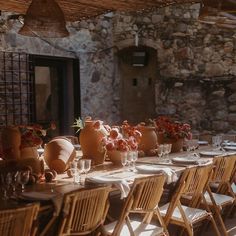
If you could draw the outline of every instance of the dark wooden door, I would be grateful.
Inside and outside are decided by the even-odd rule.
[[[157,77],[157,69],[156,50],[149,48],[138,48],[134,47],[132,48],[124,49],[119,56],[119,67],[121,76],[122,86],[121,92],[122,100],[121,105],[122,103],[121,113],[122,111],[122,119],[126,119],[133,123],[137,123],[153,117],[155,113],[155,81]]]

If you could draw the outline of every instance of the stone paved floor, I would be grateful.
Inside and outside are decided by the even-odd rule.
[[[236,213],[233,218],[229,218],[225,220],[226,227],[228,231],[229,236],[236,236]],[[206,232],[198,233],[195,231],[194,236],[214,236],[216,235],[214,231],[210,226],[208,230]],[[170,236],[178,236],[179,234],[179,233],[178,229],[173,226],[172,225],[169,229]],[[221,235],[223,236],[223,234]]]
[[[229,236],[236,236],[236,213],[233,218],[229,219],[226,219],[225,223],[226,225],[226,227],[229,233]],[[205,234],[203,235],[205,236],[214,236],[214,232],[213,231],[209,231]]]

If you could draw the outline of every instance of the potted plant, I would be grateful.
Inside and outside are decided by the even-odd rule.
[[[191,139],[192,135],[191,131],[191,127],[189,124],[171,120],[169,117],[165,116],[159,116],[159,117],[153,120],[154,125],[155,125],[158,136],[158,142],[159,144],[164,143],[171,143],[172,145],[172,152],[177,152],[181,150],[183,146],[184,139]]]
[[[107,153],[107,157],[116,165],[121,165],[121,162],[122,156],[126,155],[128,151],[137,151],[138,149],[138,144],[140,140],[141,136],[141,134],[138,130],[132,129],[132,131],[126,127],[128,129],[122,130],[121,128],[125,126],[120,127],[114,127],[110,129],[109,135],[103,138],[102,141],[101,145],[105,148]]]

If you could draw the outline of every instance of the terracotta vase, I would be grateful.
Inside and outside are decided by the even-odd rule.
[[[137,128],[139,129],[139,130],[142,134],[141,140],[139,144],[139,150],[142,150],[145,154],[149,155],[153,152],[151,151],[157,148],[157,146],[158,142],[157,137],[155,130],[155,127],[149,126],[141,126]]]
[[[44,172],[44,163],[43,159],[39,158],[28,158],[24,159],[10,160],[1,161],[0,164],[0,172],[2,173],[15,172],[20,170],[23,168],[30,166],[32,169],[32,173],[39,175],[42,175]]]
[[[102,148],[101,147],[101,142],[102,138],[106,135],[100,130],[98,130],[94,129],[93,124],[94,126],[94,121],[90,120],[89,121],[85,121],[85,127],[81,130],[79,138],[80,143],[82,152],[83,154],[83,158],[90,159],[92,160],[92,165],[96,165],[104,163],[106,151]]]
[[[110,161],[115,165],[118,166],[122,166],[122,162],[121,161],[123,156],[127,155],[127,152],[123,151],[113,150],[111,151],[107,151],[107,156]]]
[[[52,140],[44,146],[44,157],[45,161],[49,168],[54,170],[58,173],[62,173],[69,168],[69,164],[76,156],[76,152],[73,145],[72,145],[70,141],[63,139],[57,138],[59,139],[54,139]]]
[[[177,139],[172,139],[164,137],[164,135],[159,133],[158,136],[158,142],[159,144],[168,143],[172,144],[171,151],[173,153],[180,152],[182,150],[184,143],[184,139],[182,138],[175,140]]]
[[[21,155],[20,152],[21,138],[21,134],[19,128],[15,126],[8,126],[10,127],[5,127],[2,131],[1,136],[2,148],[4,155],[4,159],[8,160],[9,159],[19,159]]]
[[[21,148],[20,153],[21,151],[21,158],[29,158],[33,157],[34,158],[38,158],[39,156],[37,149],[37,147],[35,146],[33,147],[29,147]]]

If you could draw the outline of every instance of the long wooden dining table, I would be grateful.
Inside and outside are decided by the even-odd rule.
[[[171,153],[164,158],[159,158],[155,156],[149,157],[139,157],[135,164],[136,168],[131,169],[126,167],[118,166],[114,166],[111,162],[107,161],[101,165],[93,166],[87,175],[85,184],[78,183],[74,183],[72,177],[69,177],[67,173],[59,174],[53,181],[48,183],[44,181],[42,181],[32,185],[27,185],[24,193],[18,193],[17,197],[12,198],[0,202],[0,208],[15,207],[20,204],[24,204],[30,202],[40,202],[41,206],[40,212],[44,216],[47,212],[47,217],[41,217],[47,222],[42,222],[39,228],[39,236],[47,235],[50,228],[55,222],[60,214],[60,212],[63,200],[63,196],[67,193],[85,188],[92,188],[101,185],[101,184],[90,180],[96,179],[98,177],[120,179],[125,180],[130,186],[135,178],[141,177],[145,175],[156,174],[156,172],[149,171],[152,166],[156,170],[160,169],[159,173],[164,172],[165,169],[169,170],[177,176],[179,176],[187,167],[205,164],[212,163],[214,157],[213,153],[224,155],[232,155],[232,152],[228,152],[216,150],[207,145],[208,146],[199,146],[199,148],[193,152],[188,152],[184,151],[177,153]],[[173,162],[175,158],[186,159],[196,159],[196,163]],[[139,171],[139,168],[148,166],[148,171]],[[113,189],[116,194],[119,190],[115,184]],[[200,155],[202,152],[209,153],[209,156]],[[112,184],[111,180],[108,184]],[[171,180],[167,185],[170,184]]]

